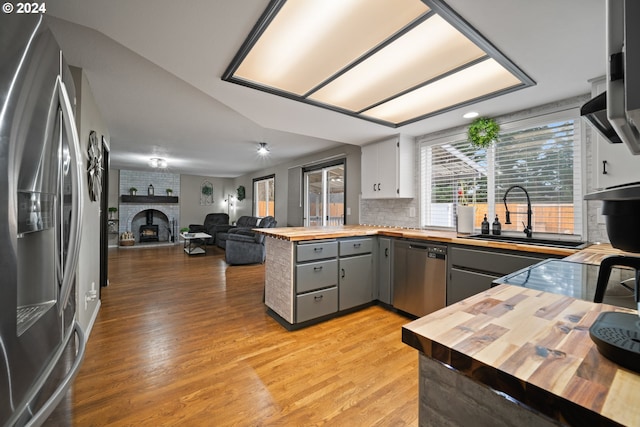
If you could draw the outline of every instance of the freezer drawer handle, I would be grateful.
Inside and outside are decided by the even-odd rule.
[[[314,270],[316,272],[321,271],[323,268],[323,266],[318,266],[320,267],[314,267],[313,271]]]
[[[80,369],[85,354],[86,346],[86,338],[81,326],[76,320],[73,327],[78,338],[78,348],[75,360],[71,368],[64,379],[60,383],[57,388],[36,414],[30,419],[26,425],[27,427],[40,426],[56,408],[62,400],[71,386]],[[69,339],[73,338],[74,334],[69,334]]]

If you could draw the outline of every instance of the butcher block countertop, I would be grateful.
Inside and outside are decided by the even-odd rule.
[[[588,264],[600,265],[602,259],[612,255],[625,255],[638,257],[638,254],[631,253],[622,251],[612,247],[610,243],[597,243],[589,246],[572,255],[568,256],[565,260]]]
[[[299,241],[329,239],[349,237],[382,235],[391,237],[433,241],[483,247],[558,255],[567,256],[577,253],[578,249],[569,249],[513,243],[477,240],[460,237],[454,231],[422,230],[394,227],[384,227],[361,225],[344,225],[346,226],[312,227],[287,227],[255,229],[257,231],[274,238],[295,242]]]
[[[571,425],[640,425],[640,405],[636,402],[640,392],[640,375],[620,367],[602,356],[589,337],[589,328],[601,311],[632,311],[603,304],[598,304],[565,296],[507,285],[501,285],[407,324],[402,329],[402,341],[432,358],[452,367],[468,377],[506,394],[520,402],[552,418]]]

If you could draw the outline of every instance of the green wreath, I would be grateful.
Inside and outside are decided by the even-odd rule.
[[[237,197],[238,201],[241,201],[245,199],[245,187],[241,185],[241,186],[238,187],[237,192]]]
[[[499,136],[500,126],[496,123],[494,119],[488,118],[478,118],[468,127],[468,138],[475,147],[485,148],[491,145]]]

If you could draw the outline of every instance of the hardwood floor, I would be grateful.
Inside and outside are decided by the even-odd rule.
[[[74,384],[72,410],[73,426],[158,426],[162,425],[207,426],[392,426],[417,425],[418,389],[417,352],[401,342],[401,326],[410,320],[377,306],[290,333],[267,315],[263,301],[264,265],[227,267],[222,250],[209,246],[207,256],[186,256],[180,246],[144,249],[111,249],[109,254],[110,286],[102,289],[102,306],[88,343],[84,364]]]

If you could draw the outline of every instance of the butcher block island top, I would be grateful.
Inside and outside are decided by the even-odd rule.
[[[433,241],[447,243],[521,251],[567,256],[574,254],[579,250],[507,242],[487,241],[470,239],[458,235],[453,231],[425,230],[395,227],[360,225],[344,225],[346,226],[308,227],[287,227],[256,229],[258,232],[274,238],[293,242],[300,241],[329,239],[364,236],[374,236],[378,235],[391,237]]]
[[[469,378],[486,385],[560,422],[572,425],[640,425],[640,406],[637,401],[640,391],[640,375],[625,369],[603,357],[589,337],[589,328],[601,311],[632,311],[617,307],[594,303],[565,296],[507,285],[501,285],[404,325],[402,332],[403,342],[422,352],[425,356],[450,366]]]

